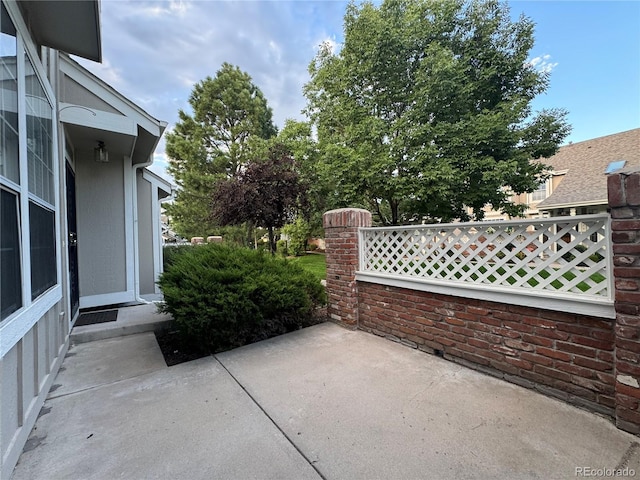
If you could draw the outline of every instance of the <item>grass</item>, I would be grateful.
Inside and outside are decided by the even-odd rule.
[[[446,267],[447,272],[438,264],[433,264],[430,269],[426,272],[429,276],[446,278],[448,271],[451,271],[456,267],[450,263]],[[517,282],[517,277],[524,277],[529,273],[522,267],[503,280],[512,285]],[[605,277],[599,273],[595,273],[589,276],[591,281],[597,284],[605,280]],[[586,292],[591,289],[590,285],[584,281],[579,283],[575,286],[581,291]],[[550,283],[550,286],[557,290],[563,288],[563,283],[559,278]],[[569,271],[562,273],[562,277],[567,281],[573,280],[576,275]],[[541,278],[546,279],[552,274],[546,270],[541,270],[537,272]],[[538,286],[539,282],[534,278],[528,278],[527,283],[532,287]],[[507,271],[504,267],[500,267],[495,271],[499,276],[504,276]],[[490,282],[494,283],[498,280],[493,274],[485,278]],[[487,267],[481,266],[477,270],[484,275],[487,271]],[[466,273],[470,270],[469,265],[462,265],[461,270]],[[475,273],[468,277],[473,281],[478,280],[478,275]],[[458,279],[462,278],[462,274],[459,270],[454,276]],[[407,273],[409,269],[405,267],[401,271]],[[408,266],[413,267],[413,262],[409,262]],[[422,269],[426,268],[426,264],[422,264]],[[557,271],[559,269],[552,269]]]
[[[306,254],[299,257],[294,257],[290,260],[297,263],[302,267],[316,276],[319,280],[326,279],[326,259],[325,254],[319,254],[314,253],[310,254]]]

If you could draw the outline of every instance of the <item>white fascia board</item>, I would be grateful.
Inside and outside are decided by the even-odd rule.
[[[167,125],[167,123],[154,118],[137,105],[122,95],[109,85],[94,75],[79,64],[64,54],[60,54],[60,70],[66,75],[95,95],[111,105],[115,109],[121,112],[139,125],[153,135],[160,138]]]
[[[137,127],[135,123],[131,118],[121,115],[87,108],[73,104],[61,103],[59,110],[59,118],[61,122],[81,126],[117,133],[133,137],[137,137]]]
[[[156,187],[164,191],[170,195],[172,191],[172,187],[171,183],[166,180],[153,172],[146,168],[142,170],[142,177]]]
[[[562,204],[554,204],[544,205],[538,204],[537,207],[538,210],[548,210],[566,208],[575,208],[591,206],[607,206],[609,202],[605,199],[603,200],[598,200],[587,202],[577,202]]]

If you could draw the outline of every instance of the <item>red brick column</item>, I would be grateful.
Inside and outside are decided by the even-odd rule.
[[[323,225],[325,232],[327,272],[326,288],[328,299],[328,315],[330,319],[348,328],[354,329],[358,327],[358,309],[357,288],[355,278],[359,260],[358,249],[358,227],[371,227],[371,213],[362,209],[339,209],[326,212],[323,216]]]
[[[616,415],[616,423],[619,428],[635,434],[640,433],[640,411],[639,407],[640,397],[640,168],[634,168],[610,175],[608,179],[608,199],[612,220],[613,261],[614,269],[616,322],[615,331],[615,363],[616,381],[615,385]]]

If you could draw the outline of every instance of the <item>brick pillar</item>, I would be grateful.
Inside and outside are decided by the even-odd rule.
[[[371,227],[371,213],[366,210],[352,208],[328,211],[323,216],[323,225],[325,232],[327,272],[326,288],[328,299],[328,315],[330,319],[348,328],[354,329],[358,327],[358,311],[357,290],[355,276],[359,261],[358,248],[358,227]]]
[[[608,199],[612,220],[612,234],[615,294],[616,323],[615,327],[616,425],[623,430],[636,434],[640,433],[640,411],[639,407],[640,397],[640,168],[635,167],[608,176]]]

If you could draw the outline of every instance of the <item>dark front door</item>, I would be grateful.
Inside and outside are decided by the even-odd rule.
[[[75,175],[69,163],[66,164],[66,185],[67,205],[68,245],[68,256],[71,303],[71,314],[70,319],[72,321],[79,307],[78,259],[77,234],[76,203],[76,196]]]

